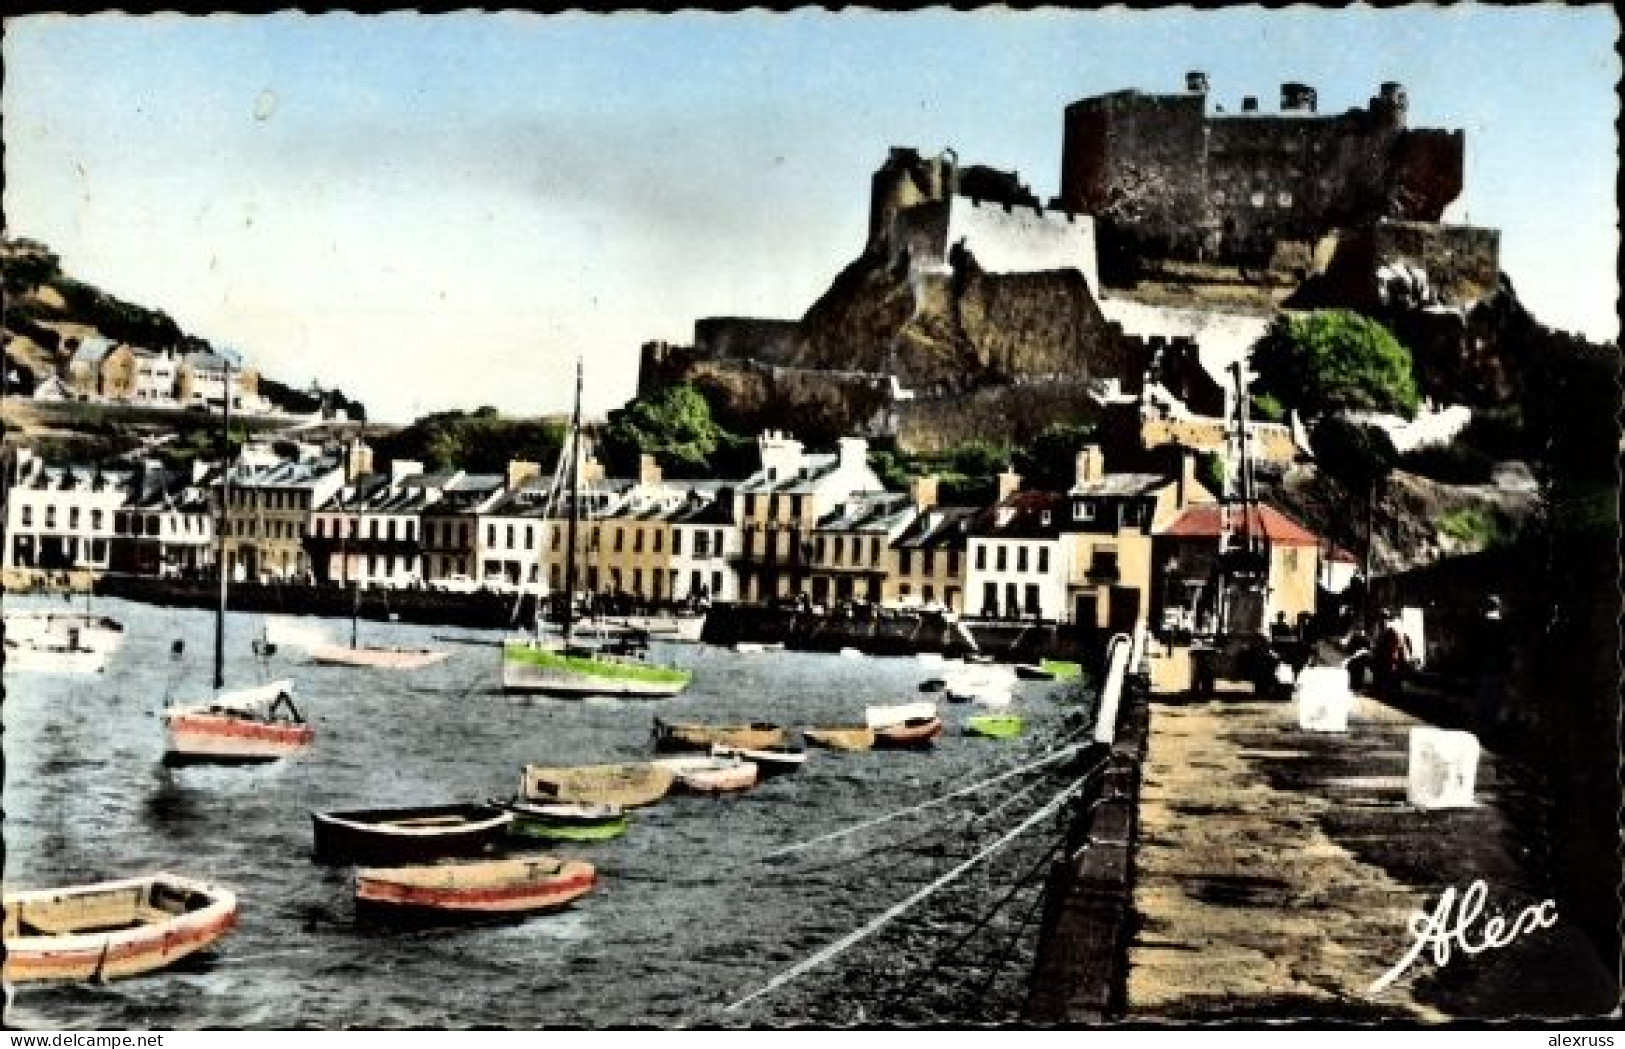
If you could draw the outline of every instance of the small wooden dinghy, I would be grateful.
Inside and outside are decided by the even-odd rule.
[[[656,716],[653,723],[653,740],[655,749],[665,751],[708,751],[716,744],[733,747],[769,748],[786,744],[788,733],[779,725],[763,722],[733,725],[715,725],[669,722]]]
[[[260,763],[273,761],[295,754],[312,745],[315,730],[304,718],[293,701],[294,683],[285,679],[260,686],[221,692],[211,701],[169,707],[162,716],[168,742],[163,760],[168,766],[207,763]]]
[[[803,728],[802,735],[809,744],[842,751],[857,752],[870,750],[875,744],[876,740],[875,730],[867,726],[830,726]]]
[[[325,665],[361,667],[378,669],[409,670],[422,669],[442,662],[448,658],[449,652],[427,649],[413,649],[370,647],[350,647],[324,644],[311,647],[308,654],[314,663]]]
[[[480,804],[446,805],[320,813],[312,813],[316,861],[321,862],[361,861],[365,862],[426,860],[479,853],[503,835],[514,816],[504,809]]]
[[[1024,680],[1032,680],[1047,681],[1056,679],[1056,674],[1044,666],[1037,664],[1024,663],[1016,665],[1015,672],[1017,677]]]
[[[4,896],[4,979],[9,983],[39,980],[103,980],[155,971],[213,945],[235,925],[237,914],[236,894],[222,887],[164,872],[140,877],[67,888],[7,892]]]
[[[866,708],[865,719],[868,726],[877,730],[912,720],[936,717],[938,712],[935,701],[920,701],[918,702],[886,706],[874,706]]]
[[[590,863],[540,856],[535,857],[457,862],[420,866],[359,868],[356,873],[355,895],[359,911],[427,917],[487,917],[514,916],[558,910],[591,891],[596,881],[596,870]]]
[[[943,731],[943,723],[938,716],[911,718],[903,722],[875,729],[875,747],[891,749],[921,749],[931,747]]]
[[[737,747],[714,743],[711,749],[712,756],[719,758],[732,758],[753,763],[758,766],[760,777],[765,778],[799,771],[807,760],[806,749],[783,744],[771,747]]]
[[[656,763],[669,769],[682,789],[692,793],[705,794],[722,794],[746,790],[755,785],[759,777],[759,768],[752,762],[711,757],[659,758]]]
[[[569,841],[596,841],[610,839],[625,834],[630,822],[622,806],[611,804],[565,803],[543,804],[516,800],[507,802],[491,802],[495,806],[506,808],[514,816],[506,831],[510,836]]]
[[[629,808],[652,804],[663,798],[673,786],[675,778],[671,770],[656,764],[646,762],[572,767],[526,766],[522,771],[520,793],[525,801],[546,802],[613,804]]]
[[[1024,722],[1021,717],[1012,715],[976,715],[966,719],[964,729],[966,735],[1000,739],[1011,738],[1021,734],[1024,728]]]
[[[923,680],[918,687],[920,692],[925,693],[939,693],[945,691],[947,684],[946,679],[939,677]]]

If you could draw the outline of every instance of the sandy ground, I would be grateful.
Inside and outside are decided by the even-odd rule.
[[[1443,968],[1424,957],[1381,994],[1367,994],[1370,984],[1402,958],[1412,943],[1407,920],[1413,911],[1432,910],[1447,886],[1462,894],[1479,877],[1488,883],[1487,917],[1500,910],[1511,920],[1524,907],[1545,898],[1540,846],[1542,793],[1536,775],[1487,751],[1478,765],[1477,804],[1469,809],[1420,811],[1405,801],[1408,731],[1418,721],[1367,696],[1359,699],[1347,734],[1315,734],[1298,729],[1293,705],[1248,697],[1187,703],[1154,702],[1144,777],[1135,897],[1136,925],[1130,950],[1127,990],[1130,1019],[1207,1020],[1275,1017],[1400,1018],[1427,1023],[1462,1018],[1595,1015],[1612,1007],[1615,983],[1584,937],[1561,923],[1523,936],[1502,948],[1468,956],[1458,950]],[[1471,938],[1482,941],[1482,921]]]

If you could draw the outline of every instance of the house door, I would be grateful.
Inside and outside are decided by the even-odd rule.
[[[1076,594],[1074,598],[1073,621],[1075,625],[1085,627],[1094,627],[1098,625],[1098,597],[1094,592]]]
[[[1141,592],[1135,587],[1114,587],[1110,589],[1109,608],[1109,629],[1115,632],[1131,632],[1137,623],[1141,612]]]

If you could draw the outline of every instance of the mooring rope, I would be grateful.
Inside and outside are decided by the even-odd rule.
[[[795,853],[822,843],[843,838],[889,821],[939,806],[957,798],[977,792],[995,784],[1075,756],[1086,744],[1068,743],[1044,757],[984,780],[979,781],[916,805],[893,811],[852,826],[769,852],[757,858],[760,862]],[[1084,733],[1084,729],[1063,738],[1064,742]]]
[[[731,1012],[784,986],[809,971],[833,959],[880,930],[924,900],[954,881],[1062,807],[1065,803],[1089,785],[1093,777],[1087,774],[1063,789],[1051,800],[991,845],[892,907],[868,923],[780,974],[758,989],[726,1006],[724,1011]]]

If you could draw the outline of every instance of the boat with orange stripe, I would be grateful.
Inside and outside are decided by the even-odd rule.
[[[432,865],[357,869],[355,892],[358,910],[382,916],[443,917],[491,917],[520,916],[561,909],[592,890],[597,881],[593,864],[545,856],[451,862]]]
[[[237,924],[236,894],[222,887],[164,872],[138,877],[74,887],[7,892],[4,897],[4,975],[6,982],[105,980],[156,971],[213,945]]]

